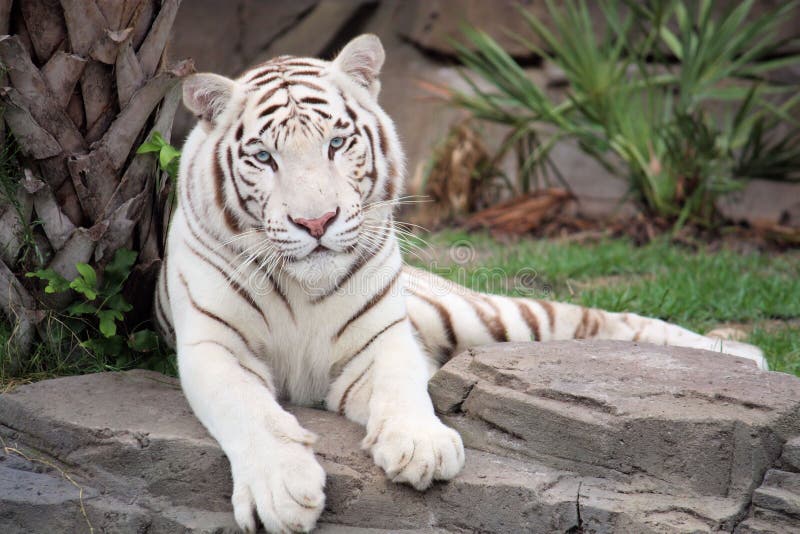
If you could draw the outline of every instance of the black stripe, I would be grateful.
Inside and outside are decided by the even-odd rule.
[[[356,123],[357,121],[357,116],[356,114],[349,105],[345,104],[345,110],[348,115],[353,122]],[[344,96],[345,95],[341,94],[342,99],[345,100]]]
[[[158,293],[156,299],[156,309],[157,319],[158,319],[160,315],[160,320],[156,320],[158,325],[163,329],[162,336],[166,338],[167,337],[171,337],[174,341],[175,337],[174,327],[171,322],[167,317],[166,313],[163,307],[162,299]]]
[[[324,118],[329,120],[333,117],[330,114],[324,111],[317,108],[311,108],[311,110],[319,115]]]
[[[301,70],[295,71],[293,70],[288,73],[290,77],[297,76],[321,76],[322,72],[321,70]]]
[[[258,305],[246,289],[233,279],[227,276],[225,272],[207,257],[197,250],[188,242],[184,240],[190,251],[196,256],[207,264],[214,268],[221,276],[227,280],[234,289],[251,307],[251,308],[261,316],[268,330],[271,329],[269,321],[262,309]]]
[[[290,316],[296,323],[295,315],[285,294],[278,281],[270,274],[268,278],[274,290],[285,305]],[[216,256],[231,269],[232,266],[229,260],[215,249],[206,244],[197,234],[190,224],[188,224],[188,228],[195,240],[205,247],[208,251]],[[225,248],[230,248],[227,244]]]
[[[373,365],[373,362],[371,362],[365,369],[344,391],[339,403],[338,412],[341,415],[345,415],[346,405],[349,395],[351,391],[366,375],[371,369]]]
[[[233,185],[237,198],[240,210],[249,215],[258,222],[258,217],[251,212],[250,211],[247,206],[248,201],[255,201],[255,198],[250,195],[243,196],[239,186],[233,164],[233,156],[231,147],[228,147],[226,154],[226,162],[228,170],[230,174],[230,180]]]
[[[553,304],[547,301],[537,300],[536,302],[544,309],[548,317],[549,325],[549,329],[552,334],[555,329],[555,312]]]
[[[333,342],[340,338],[346,329],[354,322],[371,309],[386,296],[401,274],[402,269],[398,269],[389,282],[389,283],[374,295],[366,302],[362,306],[356,313],[347,320],[333,337]]]
[[[271,274],[268,277],[275,291],[286,307],[293,321],[296,322],[295,314],[285,293],[280,285],[279,280],[273,278]]]
[[[186,183],[186,187],[179,188],[179,194],[185,194],[186,202],[179,202],[178,207],[185,213],[189,226],[193,223],[197,224],[207,234],[213,238],[219,240],[220,238],[216,228],[207,227],[204,223],[204,218],[199,217],[197,208],[192,193],[195,188],[193,182],[195,178],[195,160],[191,160],[189,165],[187,173],[185,177]],[[203,147],[202,145],[198,151],[202,151]]]
[[[288,60],[280,61],[280,65],[286,67],[301,67],[320,68],[320,66],[306,61],[295,59],[290,59]]]
[[[300,102],[306,104],[316,104],[327,105],[330,103],[326,100],[321,98],[315,97],[305,97],[300,99]]]
[[[471,296],[463,297],[471,306],[474,310],[476,314],[494,340],[498,342],[504,342],[508,341],[508,337],[506,329],[499,317],[499,311],[495,305],[487,297],[480,295],[478,298],[492,308],[494,312],[493,317],[488,314],[481,308],[479,303],[475,302]]]
[[[178,272],[178,276],[185,290],[191,305],[195,310],[227,328],[236,335],[239,339],[247,348],[253,357],[257,358],[256,353],[251,346],[241,331],[224,319],[210,311],[200,306],[194,299],[186,281],[182,273]]]
[[[273,119],[271,117],[263,126],[260,130],[259,133],[259,137],[263,137],[264,133],[271,127],[273,123]]]
[[[223,213],[226,226],[234,233],[239,233],[240,229],[238,223],[231,213],[227,205],[224,181],[224,174],[219,159],[219,147],[222,141],[219,141],[214,149],[212,167],[212,176],[215,185],[214,190],[216,203],[219,210]]]
[[[452,349],[458,345],[457,340],[451,317],[449,312],[440,302],[436,301],[414,289],[414,288],[409,287],[407,288],[414,296],[427,303],[437,311],[442,322],[450,349]]]
[[[527,325],[532,334],[534,341],[540,341],[541,337],[539,321],[524,301],[518,300],[516,302],[520,315]]]
[[[250,83],[255,85],[259,87],[262,87],[271,83],[275,81],[283,79],[281,75],[277,73],[277,75],[261,80],[250,82]],[[277,89],[285,88],[285,82],[282,82],[281,86]]]
[[[277,110],[282,108],[286,106],[286,103],[282,104],[278,104],[270,106],[265,109],[259,113],[259,118],[262,118],[273,113]]]
[[[254,371],[243,364],[238,360],[234,351],[230,347],[218,341],[209,339],[207,340],[202,340],[186,344],[189,346],[195,346],[203,344],[210,344],[218,346],[227,352],[236,359],[236,362],[241,369],[252,375],[262,383],[271,393],[275,393],[269,383],[264,378]]]
[[[318,85],[313,83],[301,80],[292,80],[289,85],[298,85],[306,87],[324,93],[325,89]]]
[[[376,184],[378,178],[377,173],[377,162],[374,137],[368,125],[364,125],[363,129],[368,138],[370,148],[372,164],[372,168],[369,172],[365,173],[365,177],[369,177],[371,180],[370,190],[366,193],[365,198],[369,198]]]
[[[373,336],[358,350],[349,357],[345,359],[342,364],[340,359],[332,366],[331,377],[333,379],[339,378],[346,368],[354,359],[360,355],[379,337],[391,328],[405,321],[406,315],[390,323]]]

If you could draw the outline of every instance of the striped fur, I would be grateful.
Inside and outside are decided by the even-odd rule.
[[[280,407],[279,398],[306,405],[322,405],[368,427],[363,444],[391,479],[425,490],[434,479],[451,479],[462,468],[464,457],[460,436],[437,420],[427,393],[426,382],[436,368],[462,349],[490,342],[582,338],[626,339],[717,349],[714,341],[661,321],[550,302],[505,298],[476,293],[403,265],[392,225],[392,208],[402,189],[403,156],[393,123],[377,104],[383,49],[375,36],[362,36],[351,42],[333,62],[284,56],[255,67],[236,80],[201,74],[185,82],[184,101],[200,120],[185,144],[179,176],[179,203],[170,228],[166,255],[158,285],[155,313],[164,335],[175,341],[183,390],[197,415],[229,457],[234,481],[233,506],[237,522],[245,530],[254,530],[256,513],[270,532],[311,530],[324,504],[324,474],[310,449],[315,437]],[[723,349],[760,360],[760,353],[746,345],[726,345]],[[320,221],[324,213],[332,217],[320,238],[303,221]]]

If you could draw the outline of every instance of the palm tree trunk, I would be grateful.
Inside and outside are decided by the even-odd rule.
[[[19,354],[28,352],[46,308],[63,306],[66,302],[41,293],[23,274],[47,266],[69,280],[76,276],[76,262],[93,263],[100,271],[120,247],[134,248],[140,254],[130,282],[144,298],[136,302],[140,317],[149,314],[150,294],[163,250],[164,190],[170,183],[159,174],[153,155],[136,155],[136,148],[155,130],[169,140],[173,117],[180,100],[180,79],[194,70],[190,60],[168,67],[164,63],[166,43],[181,0],[0,0],[0,60],[5,78],[0,89],[4,121],[17,148],[14,155],[8,138],[2,138],[4,155],[19,162],[17,170],[0,177],[6,184],[0,203],[0,234],[7,242],[0,253],[0,306],[15,325],[14,341]]]

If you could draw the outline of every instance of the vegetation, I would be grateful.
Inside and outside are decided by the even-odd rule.
[[[131,314],[142,317],[150,312],[154,281],[163,250],[164,227],[169,215],[170,181],[163,178],[151,154],[136,154],[137,147],[153,132],[168,134],[180,100],[180,79],[194,70],[190,60],[166,67],[165,48],[179,3],[171,0],[154,4],[146,0],[133,0],[125,2],[31,2],[0,9],[0,34],[11,34],[0,42],[0,77],[7,88],[0,97],[3,123],[0,136],[4,149],[0,164],[0,287],[5,295],[0,301],[0,311],[14,323],[9,346],[19,364],[40,353],[39,344],[47,345],[64,337],[59,315],[81,293],[67,290],[56,297],[43,291],[46,286],[25,275],[30,272],[52,273],[67,281],[82,280],[92,271],[101,282],[105,266],[114,262],[118,249],[135,249],[135,264],[130,266],[130,280],[144,297],[131,300]],[[81,332],[72,332],[81,343],[87,341]]]
[[[772,11],[755,16],[751,13],[754,1],[728,2],[673,0],[627,1],[624,14],[616,2],[601,2],[605,31],[600,35],[584,0],[570,0],[557,5],[548,0],[550,22],[546,25],[522,10],[536,40],[517,37],[534,53],[563,71],[568,83],[565,100],[557,101],[528,77],[523,68],[483,31],[465,28],[466,44],[456,44],[472,92],[448,91],[450,103],[469,111],[475,118],[511,127],[497,157],[514,147],[518,156],[519,191],[525,191],[538,173],[545,173],[553,166],[548,156],[554,144],[569,140],[578,142],[582,150],[618,175],[627,178],[632,196],[647,214],[669,219],[679,226],[688,222],[710,227],[720,222],[714,201],[721,195],[740,188],[749,178],[796,179],[800,161],[800,127],[790,114],[800,100],[797,86],[784,86],[770,80],[773,70],[800,62],[800,56],[781,57],[779,53],[785,42],[777,38],[777,30],[797,4],[791,1]],[[476,75],[489,85],[483,90],[475,80]]]
[[[693,251],[673,245],[663,239],[638,247],[625,240],[607,240],[592,244],[520,239],[511,247],[482,233],[471,234],[461,231],[445,231],[431,236],[427,246],[419,241],[411,244],[415,253],[407,255],[407,261],[480,291],[559,300],[616,311],[628,311],[661,318],[700,332],[706,332],[721,325],[732,324],[750,332],[749,341],[765,349],[772,369],[800,375],[800,253],[796,251],[778,255],[755,252],[743,254],[728,250],[713,251],[706,249]]]
[[[5,347],[12,331],[6,323],[0,322],[0,342],[4,343],[0,351],[0,385],[14,383],[15,379],[30,380],[62,375],[125,369],[136,367],[148,368],[171,375],[177,374],[174,355],[156,333],[142,324],[130,325],[127,315],[133,308],[122,293],[138,254],[128,249],[119,249],[104,270],[102,280],[91,265],[82,262],[76,265],[78,275],[70,282],[50,268],[27,273],[27,277],[44,281],[44,293],[55,297],[62,296],[67,298],[51,300],[50,304],[54,306],[59,302],[72,302],[61,312],[51,311],[44,320],[45,339],[28,358],[14,359]]]
[[[136,264],[138,253],[121,247],[100,273],[90,264],[82,262],[75,263],[76,276],[69,281],[53,268],[44,268],[25,273],[26,278],[41,281],[42,300],[38,306],[46,310],[38,326],[41,342],[23,358],[13,350],[14,329],[4,321],[0,321],[0,388],[18,381],[47,378],[55,376],[93,372],[125,370],[136,367],[150,369],[172,375],[177,373],[175,354],[150,327],[149,313],[144,313],[145,319],[136,323],[133,307],[124,296],[124,290]],[[170,192],[167,208],[173,205],[180,151],[168,143],[159,132],[155,132],[137,151],[138,155],[153,153],[157,156],[158,167],[170,180],[173,186],[165,189]],[[19,184],[10,178],[18,171],[11,158],[0,159],[0,184],[13,194]]]

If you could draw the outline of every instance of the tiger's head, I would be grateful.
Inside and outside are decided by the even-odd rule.
[[[392,122],[378,104],[379,75],[386,53],[375,35],[363,35],[352,40],[333,61],[282,56],[252,68],[235,80],[212,74],[195,74],[183,83],[184,103],[199,119],[204,141],[193,158],[207,157],[212,166],[213,194],[225,237],[245,236],[238,244],[266,243],[264,250],[279,259],[289,272],[301,273],[313,267],[345,265],[345,258],[361,254],[375,244],[378,234],[389,227],[393,202],[401,191],[404,157]]]

